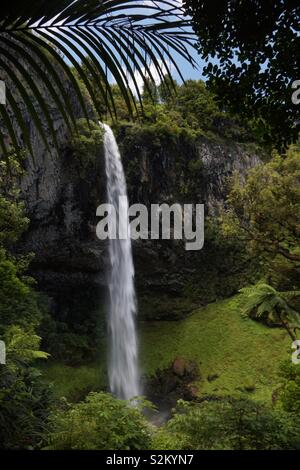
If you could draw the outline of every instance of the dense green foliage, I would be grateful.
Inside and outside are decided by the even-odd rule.
[[[270,162],[257,166],[249,172],[246,178],[246,184],[242,183],[237,175],[233,178],[228,201],[229,208],[225,220],[225,230],[238,232],[250,245],[254,253],[258,254],[262,253],[269,258],[282,258],[294,264],[296,270],[300,260],[299,248],[300,206],[300,190],[299,186],[300,166],[300,153],[298,147],[292,147],[283,158],[275,155]]]
[[[7,162],[1,162],[0,185],[0,210],[1,214],[0,261],[0,337],[6,344],[7,361],[5,365],[0,365],[0,436],[1,448],[12,449],[36,448],[41,444],[45,429],[52,397],[49,387],[41,381],[41,374],[33,365],[34,360],[47,358],[47,354],[39,350],[40,340],[35,331],[41,318],[41,313],[38,303],[38,297],[32,286],[33,280],[25,275],[30,257],[14,257],[7,248],[17,240],[28,225],[28,220],[25,216],[23,204],[18,201],[17,178],[21,172],[21,167],[15,155],[11,154]]]
[[[0,308],[1,312],[0,325],[0,334],[4,335],[4,330],[7,326],[16,325],[22,326],[25,330],[38,325],[40,319],[40,315],[37,298],[31,286],[34,281],[24,274],[30,260],[30,256],[20,257],[15,257],[11,255],[9,248],[22,234],[26,230],[29,221],[24,214],[24,204],[18,200],[19,193],[17,185],[18,178],[22,173],[21,165],[13,152],[6,161],[2,161],[0,165],[0,277]]]
[[[290,413],[296,413],[299,418],[300,410],[300,371],[299,364],[294,364],[290,361],[286,361],[281,364],[280,371],[280,375],[283,382],[282,386],[279,390],[278,396],[284,410]]]
[[[113,398],[110,394],[102,393],[90,393],[84,401],[72,406],[65,405],[67,409],[57,410],[52,417],[53,430],[50,435],[48,448],[58,450],[62,449],[103,450],[132,450],[147,449],[150,444],[150,433],[146,421],[137,406],[130,405],[124,401]]]
[[[157,142],[163,137],[167,137],[174,142],[181,136],[186,138],[187,142],[192,142],[198,137],[205,137],[217,140],[221,138],[235,140],[241,142],[254,142],[254,136],[251,125],[245,121],[241,120],[238,114],[230,114],[218,106],[214,95],[202,80],[188,80],[181,85],[173,82],[173,92],[170,96],[166,84],[169,78],[165,77],[163,82],[159,86],[151,85],[151,96],[145,86],[142,96],[143,112],[135,115],[131,118],[135,124],[132,131],[139,139],[139,132],[144,132],[146,140],[151,138]],[[116,130],[126,122],[127,126],[130,117],[126,111],[126,105],[117,88],[113,88],[113,94],[116,98],[116,106],[118,114],[122,117],[115,125]]]
[[[0,440],[2,449],[31,449],[38,448],[41,444],[47,429],[47,421],[50,407],[53,403],[52,393],[48,385],[41,380],[41,373],[31,364],[37,359],[47,358],[47,354],[39,351],[40,338],[32,332],[26,332],[17,326],[12,326],[7,329],[4,337],[7,350],[7,364],[0,366]]]
[[[24,212],[24,205],[18,198],[20,192],[17,183],[19,177],[23,174],[21,157],[17,159],[15,152],[11,152],[7,159],[0,161],[0,241],[1,245],[7,246],[18,239],[27,228],[29,221]],[[25,158],[23,153],[22,157]]]
[[[0,252],[0,304],[1,314],[0,331],[3,335],[3,328],[4,328],[10,325],[20,325],[26,330],[38,325],[41,315],[38,305],[37,297],[34,291],[22,277],[18,271],[18,267],[12,260],[8,258],[3,249]]]
[[[232,178],[228,200],[228,205],[221,218],[223,233],[230,238],[243,240],[251,256],[257,256],[261,263],[260,273],[265,276],[270,286],[262,284],[252,289],[244,289],[243,293],[249,297],[249,313],[266,320],[276,317],[276,321],[284,325],[291,337],[295,340],[295,335],[289,327],[290,322],[297,324],[297,311],[299,315],[299,290],[300,234],[299,230],[300,198],[299,178],[300,172],[300,155],[298,145],[289,149],[286,155],[282,157],[275,155],[269,162],[261,164],[249,171],[245,182],[242,182],[237,174]],[[286,289],[290,293],[281,293]]]
[[[300,8],[298,2],[286,0],[272,2],[257,0],[243,0],[238,2],[234,0],[185,0],[184,5],[188,13],[192,16],[194,29],[198,36],[198,48],[200,55],[208,62],[204,72],[208,77],[210,86],[216,93],[223,106],[229,107],[244,116],[254,119],[258,134],[267,143],[280,147],[298,138],[299,126],[293,126],[299,115],[298,108],[292,102],[292,82],[300,78],[294,74],[299,68],[300,61],[299,48],[299,36]]]
[[[92,121],[88,121],[82,118],[78,120],[77,125],[78,129],[78,133],[74,135],[70,143],[73,155],[78,161],[80,168],[81,173],[84,177],[87,169],[87,168],[94,167],[95,162],[103,155],[103,131],[97,122]]]
[[[244,288],[240,290],[245,300],[244,313],[252,318],[256,318],[270,323],[279,324],[284,327],[292,340],[293,341],[296,339],[295,332],[291,329],[299,327],[299,317],[300,313],[290,306],[289,302],[300,296],[300,291],[283,292],[279,292],[270,285],[263,283],[258,283],[257,285]]]
[[[163,447],[164,439],[167,439],[167,446],[172,438],[180,449],[211,450],[249,450],[300,449],[300,428],[295,415],[289,415],[268,408],[258,403],[239,399],[241,400],[220,400],[195,404],[179,402],[174,416],[168,423],[163,435],[159,435],[157,444]]]

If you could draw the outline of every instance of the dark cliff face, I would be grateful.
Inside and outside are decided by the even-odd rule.
[[[139,202],[148,205],[152,203],[205,203],[206,214],[213,215],[217,213],[219,204],[223,205],[227,194],[227,180],[236,171],[244,178],[248,170],[260,162],[258,151],[253,147],[222,139],[209,139],[205,137],[192,140],[183,136],[172,139],[166,137],[154,142],[150,138],[140,139],[136,138],[137,142],[131,137],[128,144],[126,127],[118,131],[119,144],[127,176],[128,192],[132,203]]]
[[[144,131],[132,133],[132,127],[121,126],[117,131],[118,138],[127,177],[129,198],[131,204],[138,202],[148,206],[152,203],[204,204],[206,219],[215,217],[225,202],[228,188],[228,179],[236,170],[243,178],[249,169],[259,163],[260,159],[254,146],[248,146],[231,141],[217,139],[199,138],[193,140],[185,136],[178,137],[166,136],[158,139]],[[175,319],[187,314],[199,305],[214,301],[217,297],[232,295],[239,287],[245,276],[247,260],[241,260],[239,251],[240,247],[217,241],[218,235],[205,221],[205,243],[202,251],[186,251],[184,242],[173,240],[140,240],[133,243],[136,272],[136,281],[138,289],[141,315],[146,318],[162,318]]]
[[[31,223],[28,233],[24,236],[17,249],[23,252],[35,252],[35,257],[31,266],[32,275],[37,279],[39,288],[51,298],[56,318],[73,320],[77,311],[79,320],[83,312],[98,311],[104,304],[106,288],[105,273],[108,264],[105,243],[96,239],[96,207],[105,201],[105,177],[103,152],[85,165],[74,156],[76,148],[70,142],[66,126],[53,103],[51,111],[60,149],[59,155],[53,147],[51,154],[47,151],[15,89],[13,92],[30,131],[35,158],[29,157],[25,163],[26,174],[21,181],[22,194]],[[236,169],[242,177],[249,168],[257,164],[259,160],[257,152],[249,147],[218,138],[204,138],[192,139],[187,135],[149,132],[147,128],[129,125],[120,125],[115,129],[123,158],[127,180],[130,203],[188,203],[204,203],[207,215],[214,215],[226,197],[226,180]],[[238,247],[224,246],[214,242],[215,233],[208,235],[206,230],[205,248],[199,252],[186,252],[182,242],[168,240],[162,241],[141,240],[133,243],[140,314],[143,318],[176,318],[187,313],[200,303],[212,301],[219,295],[230,295],[239,285],[238,280],[243,274],[243,265],[236,269],[235,258],[239,256]],[[81,118],[82,114],[79,104],[72,95],[68,81],[62,74],[62,83],[71,100],[76,117]],[[39,84],[39,77],[31,70],[33,79]],[[233,279],[232,286],[225,282],[228,277]],[[19,140],[22,145],[22,135],[20,131]],[[48,91],[43,89],[43,93],[47,96]],[[52,99],[48,96],[49,105]]]
[[[71,139],[66,126],[47,90],[41,89],[49,104],[59,147],[58,153],[53,146],[38,103],[33,102],[49,140],[50,152],[45,146],[16,90],[11,89],[29,129],[35,158],[28,156],[24,162],[25,174],[20,180],[21,192],[30,222],[29,229],[15,248],[18,253],[35,253],[29,272],[37,280],[37,290],[47,295],[38,297],[44,313],[39,333],[45,343],[41,347],[50,353],[54,359],[78,364],[95,359],[105,351],[106,338],[105,319],[107,288],[106,273],[108,268],[107,243],[96,238],[96,208],[106,200],[106,184],[103,145],[99,144],[96,152],[84,148],[91,136],[82,132],[77,143],[75,136]],[[242,178],[249,168],[257,164],[259,160],[255,146],[237,144],[234,139],[247,140],[230,123],[226,124],[230,133],[222,133],[216,124],[216,132],[169,124],[163,127],[155,121],[155,126],[147,117],[144,124],[117,124],[114,129],[123,159],[130,203],[158,204],[167,203],[204,203],[206,216],[214,216],[225,201],[227,190],[227,179],[236,169]],[[162,240],[142,240],[133,242],[133,247],[138,303],[138,318],[142,320],[180,319],[201,305],[232,294],[248,282],[248,259],[242,255],[241,247],[219,240],[217,230],[205,224],[205,247],[202,251],[187,252],[182,241]],[[62,85],[70,98],[76,119],[82,121],[82,111],[71,91],[66,77],[61,76]],[[20,147],[24,147],[24,137],[19,129],[18,138]],[[30,72],[39,87],[39,77]],[[89,107],[90,118],[95,117],[93,109]],[[219,136],[232,136],[230,141]],[[95,121],[94,126],[100,131]]]
[[[47,153],[38,137],[34,135],[35,163],[30,157],[26,163],[27,173],[21,181],[22,193],[31,222],[29,230],[22,242],[21,251],[32,251],[36,254],[30,270],[41,288],[51,299],[56,318],[67,321],[86,312],[97,311],[105,304],[105,271],[107,267],[107,258],[105,244],[96,238],[96,207],[105,201],[105,175],[103,154],[84,168],[74,156],[74,149],[70,145],[62,122],[58,120],[57,125],[61,148],[61,155]],[[213,215],[226,198],[226,181],[235,169],[243,176],[249,168],[258,163],[259,159],[255,152],[233,142],[213,141],[203,138],[191,143],[185,138],[153,140],[133,137],[125,127],[118,130],[117,135],[123,157],[127,180],[130,203],[182,203],[204,203],[207,214]],[[222,265],[225,249],[210,242],[200,252],[186,252],[182,242],[169,240],[140,240],[133,243],[140,318],[177,318],[188,313],[199,304],[214,300],[218,289],[224,295],[232,293],[222,290],[222,280],[228,276],[228,266]],[[212,278],[219,279],[218,285],[211,287]]]
[[[16,249],[22,252],[33,252],[35,256],[31,264],[30,272],[37,281],[39,290],[47,294],[50,300],[50,308],[55,318],[66,323],[76,320],[80,323],[86,311],[91,316],[102,307],[105,290],[104,285],[105,247],[96,237],[96,208],[105,198],[105,178],[103,152],[100,152],[98,159],[83,165],[74,153],[74,146],[71,142],[64,123],[58,116],[55,122],[60,149],[59,155],[54,148],[50,155],[30,121],[35,159],[29,156],[24,163],[25,173],[21,180],[21,195],[25,202],[26,210],[30,220],[29,229]]]

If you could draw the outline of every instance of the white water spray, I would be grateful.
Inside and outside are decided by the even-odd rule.
[[[110,335],[109,383],[111,391],[119,398],[126,399],[139,395],[139,381],[137,359],[137,343],[135,323],[136,309],[136,300],[134,284],[134,269],[130,236],[124,239],[109,239],[109,256],[110,262],[109,285],[110,302],[108,320]],[[108,203],[115,207],[117,218],[117,232],[126,233],[129,228],[129,222],[128,217],[121,217],[119,222],[119,197],[122,196],[123,205],[120,209],[128,212],[128,203],[126,183],[121,157],[113,132],[108,125],[103,124],[104,132],[105,163],[107,182],[107,193]]]

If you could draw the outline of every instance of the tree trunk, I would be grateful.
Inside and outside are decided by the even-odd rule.
[[[290,328],[287,321],[285,321],[282,317],[282,312],[279,313],[279,318],[282,324],[282,325],[285,329],[292,340],[293,342],[297,339],[295,335],[291,329]]]

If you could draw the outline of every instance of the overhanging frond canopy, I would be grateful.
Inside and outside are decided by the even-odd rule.
[[[0,16],[0,79],[8,79],[7,88],[7,106],[0,105],[0,116],[12,143],[17,145],[18,141],[14,130],[16,121],[25,141],[30,148],[30,138],[23,110],[13,92],[17,93],[47,146],[49,145],[45,129],[45,124],[52,135],[55,144],[56,138],[49,106],[41,90],[41,86],[45,88],[70,129],[74,128],[75,120],[69,93],[67,93],[63,84],[62,75],[71,86],[81,106],[84,116],[88,116],[87,107],[78,84],[70,67],[72,66],[84,84],[96,109],[98,109],[98,102],[90,78],[96,79],[99,86],[99,90],[111,114],[115,114],[114,102],[110,84],[113,80],[118,85],[126,101],[128,108],[132,112],[136,101],[134,95],[140,96],[137,75],[141,76],[145,83],[153,81],[155,75],[162,77],[173,69],[182,77],[178,63],[178,55],[195,65],[189,49],[194,43],[193,32],[179,0],[142,1],[120,0],[2,0]],[[6,146],[3,132],[0,127],[0,143],[4,151]],[[37,74],[39,84],[37,84],[32,73]]]

